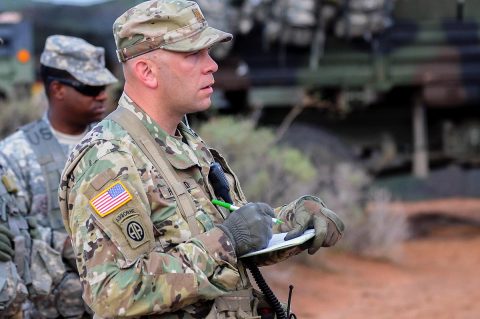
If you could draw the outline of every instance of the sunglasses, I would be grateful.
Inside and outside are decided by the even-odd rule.
[[[56,81],[60,83],[71,87],[77,91],[78,92],[86,96],[94,97],[98,96],[101,92],[105,90],[106,86],[93,86],[87,85],[75,80],[49,76],[48,79],[51,83],[52,81]]]

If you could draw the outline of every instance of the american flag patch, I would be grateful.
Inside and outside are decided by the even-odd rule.
[[[118,181],[111,186],[100,193],[91,200],[90,199],[90,204],[93,208],[97,214],[103,217],[109,214],[125,204],[132,199],[132,196],[120,181]]]

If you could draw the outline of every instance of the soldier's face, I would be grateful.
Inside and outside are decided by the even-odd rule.
[[[213,73],[218,70],[218,66],[214,60],[210,57],[208,48],[199,51],[187,53],[181,53],[162,50],[157,50],[156,61],[158,72],[157,76],[159,83],[159,91],[161,99],[165,102],[164,104],[169,110],[177,115],[182,116],[186,114],[205,110],[210,107],[214,81]]]
[[[66,87],[66,94],[63,109],[65,113],[64,117],[70,121],[78,124],[79,125],[87,125],[94,122],[100,121],[105,116],[107,95],[104,89],[95,96],[91,96],[83,94],[71,87]]]

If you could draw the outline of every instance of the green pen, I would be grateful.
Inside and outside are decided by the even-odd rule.
[[[232,204],[228,203],[215,199],[214,198],[211,202],[215,205],[216,205],[229,209],[230,211],[234,211],[241,208]],[[276,218],[272,218],[272,221],[276,224],[282,224],[285,223],[281,220]]]

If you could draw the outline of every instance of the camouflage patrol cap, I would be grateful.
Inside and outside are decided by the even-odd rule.
[[[75,37],[59,35],[48,36],[46,41],[44,50],[41,55],[40,59],[40,63],[45,66],[66,71],[79,81],[85,84],[95,86],[99,86],[111,84],[118,81],[109,70],[105,68],[104,48],[94,46],[82,39]]]
[[[113,31],[117,49],[118,60],[124,62],[132,58],[157,49],[161,49],[179,52],[191,52],[209,47],[216,43],[229,41],[233,38],[231,34],[209,27],[197,3],[183,0],[150,0],[142,3],[130,9],[123,14],[114,22]]]

